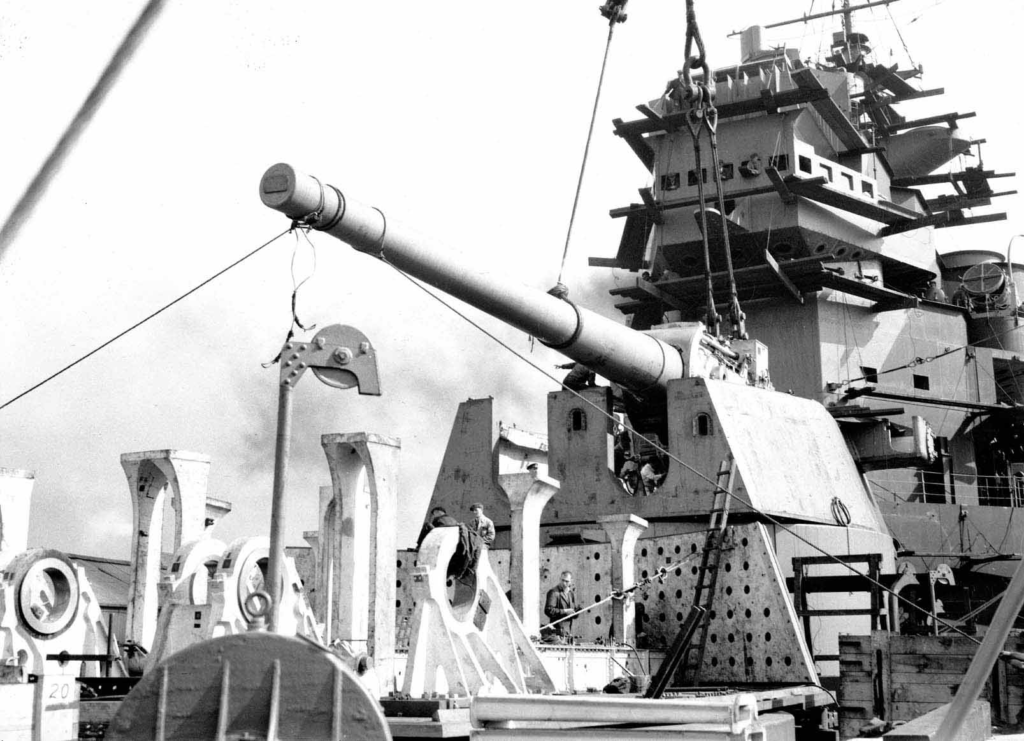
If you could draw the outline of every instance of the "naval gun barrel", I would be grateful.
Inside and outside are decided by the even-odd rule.
[[[683,377],[687,365],[678,347],[690,354],[698,352],[703,331],[683,330],[673,333],[662,330],[657,333],[674,341],[672,343],[630,328],[538,289],[513,284],[501,277],[479,271],[462,257],[453,256],[384,214],[379,209],[354,201],[337,189],[282,163],[270,167],[261,179],[260,194],[263,203],[295,220],[302,220],[365,253],[386,261],[400,270],[531,335],[611,381],[638,393],[665,386],[669,380]]]

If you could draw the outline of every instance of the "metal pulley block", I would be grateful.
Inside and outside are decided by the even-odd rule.
[[[356,328],[344,325],[330,325],[321,330],[308,342],[289,341],[282,348],[280,380],[283,386],[295,386],[307,368],[311,368],[318,379],[330,386],[341,389],[357,387],[360,394],[380,395],[380,390],[375,351],[366,336]]]

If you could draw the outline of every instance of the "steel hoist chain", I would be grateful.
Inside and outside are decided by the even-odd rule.
[[[702,239],[703,257],[707,299],[705,317],[705,324],[709,333],[716,337],[720,337],[720,319],[715,306],[707,222],[707,211],[705,202],[701,147],[699,141],[701,125],[701,117],[699,109],[692,109],[685,119],[694,146],[695,170],[698,193],[700,228]]]
[[[733,265],[727,217],[725,211],[725,202],[721,176],[721,170],[716,133],[718,121],[718,113],[713,104],[710,88],[705,98],[707,106],[704,117],[704,124],[709,134],[716,188],[717,202],[722,228],[723,247],[726,260],[730,294],[730,305],[729,310],[731,326],[731,339],[749,339],[745,327],[745,315],[740,306]],[[706,208],[702,200],[702,210]]]
[[[714,105],[713,82],[697,20],[693,0],[686,0],[686,22],[685,63],[677,79],[671,81],[665,96],[688,109],[685,121],[694,145],[695,167],[694,172],[697,185],[707,298],[706,323],[710,334],[720,336],[720,318],[715,307],[711,266],[709,238],[707,226],[707,207],[704,194],[704,173],[700,140],[701,129],[706,129],[708,133],[716,191],[716,198],[722,229],[722,236],[730,291],[729,306],[732,339],[747,339],[744,314],[739,304],[726,216],[717,139],[718,112]],[[691,73],[694,68],[699,68],[704,76],[695,84]],[[698,51],[694,55],[694,43]]]

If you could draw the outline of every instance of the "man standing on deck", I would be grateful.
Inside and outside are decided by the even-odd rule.
[[[578,611],[573,583],[573,575],[571,571],[565,571],[561,574],[559,584],[548,591],[545,608],[545,616],[552,622],[566,617]],[[543,630],[557,643],[568,643],[572,636],[571,630],[574,619],[567,619]]]
[[[496,533],[493,521],[484,515],[483,510],[483,505],[480,503],[473,503],[470,508],[471,513],[474,515],[474,519],[469,523],[470,530],[478,535],[484,545],[489,548],[494,542]]]

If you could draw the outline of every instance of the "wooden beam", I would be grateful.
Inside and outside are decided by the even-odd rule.
[[[639,194],[650,218],[654,223],[659,225],[664,223],[664,219],[661,208],[654,198],[651,188],[646,187],[638,189]]]
[[[717,106],[719,120],[766,111],[765,105],[781,108],[807,103],[828,98],[828,91],[823,88],[805,90],[799,88],[772,94],[768,101],[760,97],[746,99]],[[686,111],[659,116],[657,120],[649,118],[639,119],[625,123],[618,119],[614,121],[616,135],[624,137],[652,133],[658,131],[675,131],[685,126]]]
[[[886,201],[880,200],[876,202],[864,200],[845,192],[834,189],[826,185],[813,185],[808,182],[797,179],[793,181],[787,181],[790,190],[800,196],[887,224],[900,224],[913,221],[919,217],[918,213]]]
[[[765,261],[769,268],[790,293],[795,298],[800,305],[804,304],[804,299],[801,293],[781,269],[779,264],[767,249],[764,252]]]
[[[946,124],[953,129],[957,128],[957,121],[976,116],[976,112],[970,112],[966,113],[952,113],[935,116],[909,121],[905,121],[901,123],[886,127],[883,133],[887,135],[901,131],[914,128],[942,123]]]
[[[905,413],[905,407],[896,407],[874,408],[858,405],[844,405],[840,406],[827,407],[827,410],[835,419],[881,417],[898,416]]]
[[[802,90],[811,91],[822,91],[826,94],[811,103],[814,108],[823,118],[847,149],[859,149],[869,146],[847,116],[831,98],[827,90],[815,76],[809,67],[792,72],[792,79]]]
[[[1006,220],[1007,215],[1004,211],[999,213],[964,217],[944,223],[935,224],[935,228],[944,228],[981,223],[985,223]],[[942,212],[946,214],[951,212]]]
[[[1007,219],[1005,213],[967,217],[956,211],[943,211],[934,214],[930,214],[908,222],[892,224],[882,228],[877,235],[883,237],[931,226],[941,228],[979,223],[998,221]]]
[[[862,110],[867,110],[874,107],[880,107],[895,104],[909,100],[935,96],[944,94],[944,88],[936,88],[904,94],[896,94],[884,99],[878,98],[873,102],[865,104]],[[865,98],[871,99],[873,95],[871,91],[866,91],[861,93],[857,93],[850,96],[852,99]]]
[[[617,118],[613,120],[614,132],[623,138],[637,156],[649,171],[653,171],[654,162],[655,158],[654,151],[651,147],[644,139],[640,133],[626,132],[621,132],[621,127],[626,126],[621,119]]]
[[[778,192],[783,202],[787,205],[793,205],[796,201],[796,196],[790,191],[777,168],[769,166],[765,168],[765,172],[772,184]]]
[[[899,178],[894,178],[891,183],[893,187],[910,187],[927,185],[944,184],[948,183],[952,180],[959,182],[964,181],[969,175],[964,171],[953,174],[941,174],[918,176]],[[972,173],[972,176],[980,176],[987,179],[1009,177],[1015,176],[1016,173],[997,173],[991,170],[984,170],[979,173]]]
[[[725,199],[737,199],[774,192],[778,190],[772,185],[734,191],[728,191],[723,194]],[[822,176],[803,178],[791,175],[784,178],[784,183],[790,188],[795,182],[805,186],[821,185],[826,183],[826,178]],[[631,204],[630,206],[611,209],[609,213],[612,218],[619,218],[626,217],[634,213],[646,213],[646,207],[638,204]],[[660,204],[661,212],[696,205],[701,201],[695,196],[684,200]],[[704,202],[712,204],[717,201],[717,195],[712,193],[705,196]]]
[[[927,200],[926,204],[931,211],[941,210],[946,211],[955,209],[959,210],[991,205],[991,199],[1004,196],[1017,194],[1017,190],[991,193],[987,194],[989,195],[972,198],[968,196],[954,195],[944,195],[934,199]]]
[[[947,406],[988,412],[1005,411],[1013,408],[1005,405],[994,405],[949,398],[913,396],[914,395],[885,392],[873,389],[863,394],[867,396],[910,403],[915,403],[929,405]]]
[[[841,276],[831,271],[826,270],[822,281],[824,286],[853,295],[879,302],[892,301],[899,301],[915,298],[901,292],[852,279]]]
[[[637,278],[636,287],[654,299],[660,301],[676,310],[684,311],[689,307],[685,304],[679,302],[676,298],[662,290],[652,283],[641,278]]]

